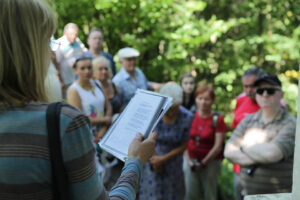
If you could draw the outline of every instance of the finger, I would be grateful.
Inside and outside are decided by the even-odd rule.
[[[143,135],[141,133],[137,133],[135,137],[135,139],[139,140],[137,141],[142,141],[143,139]]]
[[[157,132],[155,131],[153,131],[148,138],[156,140],[157,136]]]

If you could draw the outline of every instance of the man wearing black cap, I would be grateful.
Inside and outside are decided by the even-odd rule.
[[[234,163],[241,164],[241,182],[246,194],[256,194],[279,193],[291,192],[292,182],[292,178],[293,158],[296,121],[294,117],[288,113],[286,109],[281,107],[280,101],[283,96],[281,87],[281,83],[277,76],[273,75],[266,75],[255,81],[254,85],[256,89],[256,100],[262,110],[254,114],[248,115],[242,120],[234,131],[225,148],[225,157]]]

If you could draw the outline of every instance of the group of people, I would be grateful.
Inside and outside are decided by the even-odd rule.
[[[197,86],[194,75],[186,74],[181,77],[179,85],[173,82],[162,84],[148,81],[143,72],[135,66],[140,54],[138,50],[128,47],[118,50],[121,68],[117,73],[113,56],[102,50],[103,34],[100,29],[91,29],[87,40],[88,50],[77,36],[79,27],[71,22],[64,27],[64,36],[56,40],[51,39],[56,27],[56,21],[52,10],[43,1],[35,0],[2,0],[0,6],[2,15],[0,22],[0,46],[2,50],[0,56],[0,174],[0,198],[11,199],[57,199],[54,193],[47,133],[46,110],[48,106],[45,102],[66,98],[69,105],[63,103],[60,116],[60,129],[62,153],[65,171],[68,177],[68,191],[70,199],[135,199],[137,195],[140,200],[183,200],[216,200],[218,196],[217,187],[223,156],[234,163],[235,175],[234,180],[237,200],[242,199],[244,195],[255,194],[290,192],[292,185],[293,156],[296,124],[295,118],[287,112],[283,99],[282,84],[276,75],[265,74],[260,68],[254,67],[246,70],[242,78],[244,93],[238,97],[234,113],[233,134],[225,144],[225,135],[228,129],[223,115],[211,108],[216,99],[213,87],[206,85]],[[108,181],[115,176],[120,177],[113,181],[114,185],[108,194],[103,185],[103,169],[106,165],[103,156],[111,157],[101,151],[97,145],[115,118],[126,106],[138,88],[157,91],[162,94],[172,97],[172,105],[157,125],[154,132],[145,140],[139,133],[132,142],[128,151],[129,158],[124,165],[120,162],[115,166],[117,174],[112,174]],[[48,68],[51,62],[52,72],[55,65],[61,87],[44,87],[52,83]],[[51,55],[49,44],[56,43],[58,47]],[[49,90],[62,91],[56,98],[50,95],[58,94]]]

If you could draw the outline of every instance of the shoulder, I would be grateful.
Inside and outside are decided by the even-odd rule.
[[[69,104],[65,103],[61,103],[61,117],[65,117],[69,119],[70,120],[77,118],[83,115],[84,116],[82,112],[77,108]],[[46,112],[48,107],[51,104],[45,103],[29,103],[31,104],[26,104],[26,105],[20,108],[16,108],[19,110],[26,111],[35,111]],[[87,117],[83,117],[86,118],[88,121],[88,118]]]
[[[110,53],[106,52],[103,51],[102,54],[103,56],[109,59],[112,59],[113,57]]]
[[[194,116],[192,112],[187,109],[183,106],[180,106],[179,109],[179,111],[182,117],[187,119],[188,120],[192,120]]]
[[[281,108],[283,109],[283,113],[282,122],[284,122],[284,124],[291,126],[295,126],[296,128],[296,118],[292,115],[289,113],[288,112],[285,108]]]
[[[74,88],[78,87],[79,85],[75,82],[74,82],[69,86],[68,90]]]
[[[138,75],[143,75],[144,77],[144,74],[142,70],[138,68],[135,68],[136,73],[140,74]]]
[[[75,130],[79,128],[87,125],[88,127],[90,122],[88,117],[82,113],[79,109],[69,104],[63,103],[62,102],[61,113],[61,117],[64,123],[65,120],[66,122],[66,132],[69,132]]]
[[[247,114],[241,122],[245,121],[244,122],[244,123],[247,122],[249,122],[255,120],[255,121],[259,120],[259,119],[261,115],[261,111],[258,112],[250,114]]]
[[[123,73],[124,69],[122,67],[121,70],[113,77],[112,81],[117,85],[124,79],[124,71]]]
[[[71,84],[67,90],[67,94],[71,93],[69,94],[74,94],[77,93],[75,94],[79,94],[78,91],[78,90],[82,89],[81,88],[75,81],[72,85]]]
[[[242,103],[248,99],[248,98],[244,93],[240,95],[236,98],[236,100],[237,104],[241,104]]]
[[[83,113],[77,108],[71,105],[66,103],[62,103],[61,112],[61,114],[71,118],[72,119],[74,119],[78,117],[79,116],[83,115]]]
[[[58,42],[62,42],[67,38],[64,36],[61,37],[57,39]]]

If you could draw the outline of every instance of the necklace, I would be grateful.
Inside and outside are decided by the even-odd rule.
[[[82,84],[84,83],[78,82],[79,84],[84,90],[91,91],[94,96],[97,96],[95,95],[94,84],[93,86],[90,82],[86,85]]]

